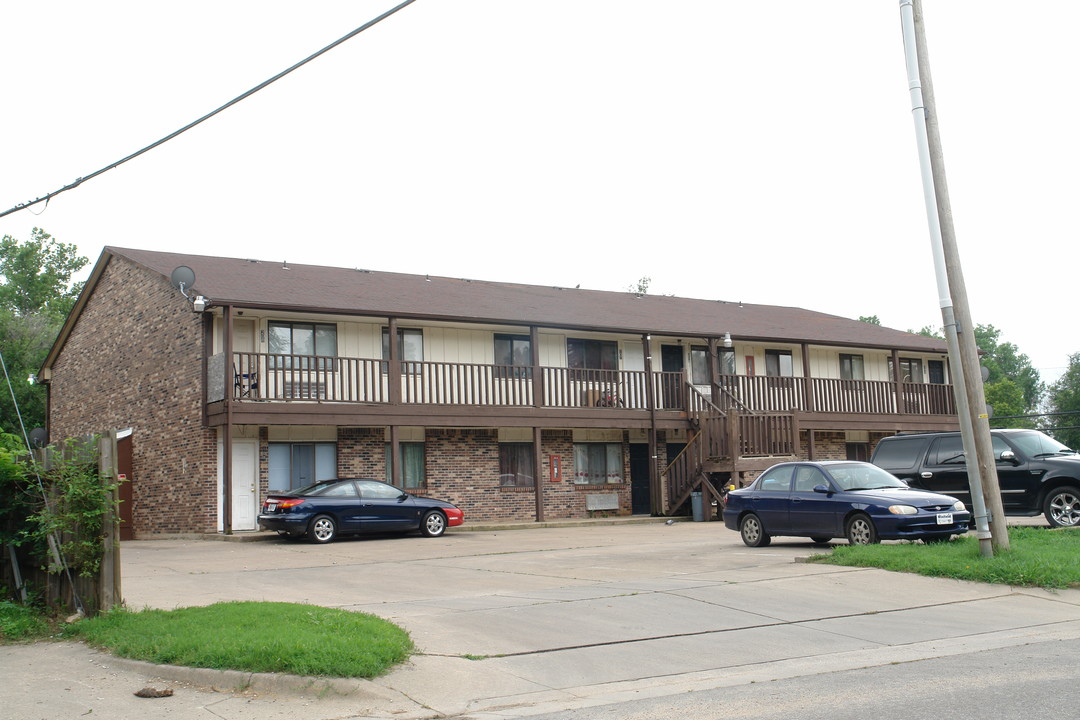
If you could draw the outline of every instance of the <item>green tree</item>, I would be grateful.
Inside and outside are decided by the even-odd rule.
[[[88,264],[87,258],[79,256],[75,246],[58,242],[40,228],[33,228],[30,241],[21,243],[7,234],[0,241],[0,308],[9,310],[20,316],[44,313],[61,320],[69,313],[82,287],[82,283],[71,284],[71,277]]]
[[[1046,388],[1038,372],[1032,365],[1028,356],[1020,352],[1015,344],[1001,341],[1001,331],[991,325],[977,325],[975,329],[976,344],[981,352],[980,362],[988,370],[984,385],[987,402],[993,407],[995,417],[1037,413]],[[1035,423],[1029,419],[1001,420],[994,425],[1000,427],[1034,427]]]
[[[911,333],[930,338],[940,339],[944,340],[945,338],[941,330],[928,325],[921,327],[921,329],[917,331],[908,330]]]
[[[881,326],[881,322],[878,316],[874,315],[872,316],[862,316],[858,317],[858,321],[864,322],[869,324]]]
[[[1059,441],[1074,449],[1080,448],[1080,421],[1080,353],[1070,355],[1068,367],[1065,373],[1047,389],[1047,405],[1050,413],[1077,413],[1058,416],[1051,416],[1047,430]],[[1054,427],[1061,427],[1056,431]]]
[[[30,240],[22,243],[10,236],[4,236],[0,242],[0,349],[11,385],[10,390],[0,375],[0,433],[10,433],[22,437],[23,426],[28,430],[45,424],[45,393],[42,387],[27,382],[28,377],[39,369],[66,316],[73,306],[82,284],[71,284],[71,278],[88,263],[88,259],[78,256],[74,246],[58,242],[40,228],[34,228]],[[12,404],[13,393],[17,402]]]

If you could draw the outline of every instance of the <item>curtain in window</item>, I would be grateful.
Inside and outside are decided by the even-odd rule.
[[[422,488],[426,486],[424,443],[413,442],[415,443],[399,443],[402,478],[402,487],[409,489]],[[391,457],[391,444],[387,443],[385,447],[386,477],[386,482],[393,484]]]
[[[500,486],[509,487],[529,487],[534,485],[534,462],[533,445],[526,443],[502,443],[499,445],[500,451]]]
[[[580,443],[574,445],[574,483],[579,484],[602,485],[623,482],[622,444],[616,443]]]

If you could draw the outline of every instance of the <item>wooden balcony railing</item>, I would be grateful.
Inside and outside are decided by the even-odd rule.
[[[723,408],[732,407],[736,401],[753,411],[772,412],[787,412],[793,410],[812,412],[863,414],[891,414],[901,412],[912,414],[956,414],[951,385],[915,383],[902,383],[902,399],[898,401],[895,383],[886,381],[846,380],[822,378],[743,376],[722,376],[719,383],[725,391],[719,405]]]
[[[683,373],[653,373],[651,379],[644,371],[579,369],[467,363],[401,361],[399,372],[391,373],[389,361],[370,359],[240,352],[233,354],[233,397],[238,400],[331,402],[384,404],[395,402],[406,404],[572,408],[609,408],[686,411],[692,415],[704,413]],[[951,386],[904,382],[898,397],[896,383],[815,378],[744,376],[721,376],[716,412],[732,409],[756,413],[788,413],[794,410],[830,413],[863,413],[956,414]],[[401,385],[398,393],[391,392],[391,376]],[[220,355],[214,367],[221,368]]]

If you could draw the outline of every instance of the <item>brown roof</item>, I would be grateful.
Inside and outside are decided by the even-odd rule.
[[[98,265],[114,254],[168,278],[175,267],[186,265],[196,274],[193,291],[209,298],[216,305],[439,320],[456,320],[697,337],[718,337],[727,332],[740,341],[777,341],[884,348],[941,353],[947,352],[943,341],[805,309],[734,302],[506,283],[300,264],[106,247]]]

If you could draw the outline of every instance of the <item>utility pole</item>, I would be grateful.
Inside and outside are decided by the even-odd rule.
[[[974,507],[973,512],[983,556],[1010,549],[998,482],[973,325],[953,225],[923,23],[921,0],[900,0],[909,73],[909,82],[923,167],[923,179],[939,289],[940,301],[954,377],[954,383]]]

